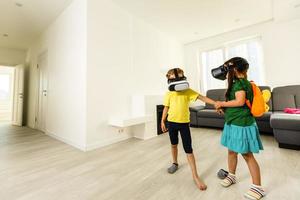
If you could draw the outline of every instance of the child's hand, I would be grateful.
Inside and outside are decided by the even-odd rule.
[[[221,108],[217,109],[216,108],[217,113],[221,115],[222,114],[224,114],[224,110]]]
[[[161,128],[163,132],[164,133],[168,131],[168,129],[167,129],[164,121],[161,121]]]
[[[221,108],[222,106],[220,101],[216,101],[216,104],[215,102],[214,106],[217,110]]]

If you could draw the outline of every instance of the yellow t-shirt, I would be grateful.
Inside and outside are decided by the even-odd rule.
[[[196,101],[199,94],[191,89],[189,89],[182,91],[178,92],[172,91],[167,92],[164,99],[164,106],[165,106],[169,107],[168,114],[168,121],[172,122],[181,123],[189,123],[190,121],[189,103],[192,101]]]

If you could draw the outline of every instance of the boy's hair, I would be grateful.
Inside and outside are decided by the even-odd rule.
[[[179,77],[183,77],[184,75],[184,71],[180,68],[174,68],[172,69],[171,69],[167,72],[166,76],[169,80],[169,78],[171,75],[175,75],[175,70],[177,70],[177,73]]]

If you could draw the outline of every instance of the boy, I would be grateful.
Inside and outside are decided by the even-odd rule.
[[[215,105],[217,103],[211,99],[201,95],[191,89],[187,89],[179,92],[173,91],[168,91],[164,99],[164,108],[161,123],[161,127],[164,132],[169,131],[169,135],[171,143],[171,151],[173,160],[173,164],[168,168],[168,173],[172,174],[176,172],[178,168],[177,156],[178,154],[178,132],[180,132],[181,137],[185,153],[187,154],[187,159],[189,164],[191,168],[193,179],[197,187],[201,190],[206,190],[207,187],[203,181],[199,177],[197,171],[194,155],[193,153],[191,137],[189,125],[190,120],[189,103],[198,99],[209,104]],[[167,76],[168,81],[172,81],[176,78],[175,73],[180,78],[184,77],[184,73],[182,69],[178,68],[175,68],[168,71]],[[165,124],[167,118],[169,124],[168,129],[167,129]],[[168,114],[168,120],[167,116]]]

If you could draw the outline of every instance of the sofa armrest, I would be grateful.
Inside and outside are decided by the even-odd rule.
[[[191,107],[189,108],[190,112],[190,126],[196,127],[198,126],[198,122],[197,115],[198,111],[202,110],[206,107],[204,106],[193,106],[195,107]]]
[[[200,110],[206,109],[205,108],[205,106],[195,106],[193,107],[189,107],[190,111],[197,112]]]

